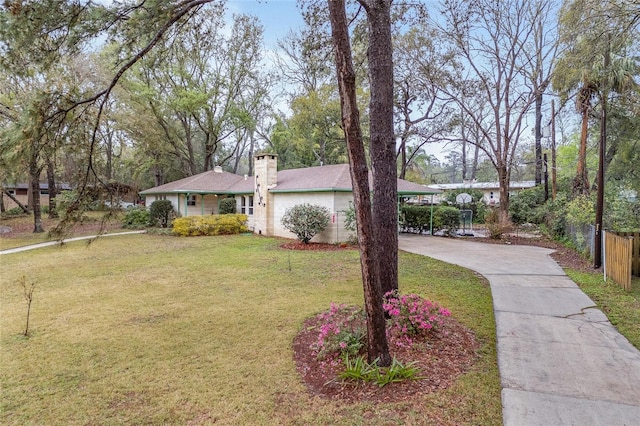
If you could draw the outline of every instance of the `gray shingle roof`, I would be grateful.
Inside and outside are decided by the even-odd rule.
[[[278,171],[277,185],[270,190],[274,192],[312,192],[327,191],[348,192],[352,191],[351,178],[348,164],[340,164]],[[253,192],[253,177],[247,178],[227,172],[209,171],[143,191],[141,195],[165,193],[201,193],[236,194]],[[440,193],[440,189],[430,188],[420,184],[398,179],[398,193],[402,195],[419,195]]]
[[[152,188],[140,192],[141,195],[175,193],[204,193],[221,194],[248,193],[253,192],[253,178],[246,179],[242,176],[227,172],[210,170],[202,173]]]

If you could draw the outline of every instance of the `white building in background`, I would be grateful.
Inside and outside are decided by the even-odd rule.
[[[444,184],[433,184],[429,187],[441,190],[442,194],[434,196],[434,202],[438,203],[442,201],[447,191],[470,189],[481,191],[483,195],[482,201],[487,205],[499,205],[500,201],[500,189],[499,182],[486,182],[466,181],[462,183]],[[535,181],[512,181],[510,184],[510,194],[513,194],[523,189],[531,188],[535,187]]]

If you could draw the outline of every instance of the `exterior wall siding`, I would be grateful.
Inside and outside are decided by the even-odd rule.
[[[273,199],[274,203],[273,214],[273,236],[295,239],[297,237],[282,226],[281,220],[284,215],[286,210],[296,205],[305,203],[324,206],[329,210],[331,217],[329,225],[324,231],[313,238],[311,242],[328,243],[344,242],[348,240],[353,233],[344,229],[345,210],[349,208],[349,202],[352,201],[352,194],[341,192],[319,192],[315,193],[275,193]]]

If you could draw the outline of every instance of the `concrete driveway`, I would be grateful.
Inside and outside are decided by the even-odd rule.
[[[502,388],[503,423],[510,426],[535,425],[640,425],[640,352],[610,324],[607,318],[564,272],[549,255],[554,250],[530,246],[486,244],[466,240],[414,235],[401,235],[399,245],[401,250],[427,256],[474,270],[486,277],[490,282],[496,319],[498,363]]]

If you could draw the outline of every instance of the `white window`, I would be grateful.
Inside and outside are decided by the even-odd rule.
[[[251,194],[251,196],[242,196],[240,200],[240,213],[242,214],[253,215],[254,205],[254,198]]]
[[[195,206],[196,204],[196,195],[190,195],[188,196],[187,205],[190,206]]]

